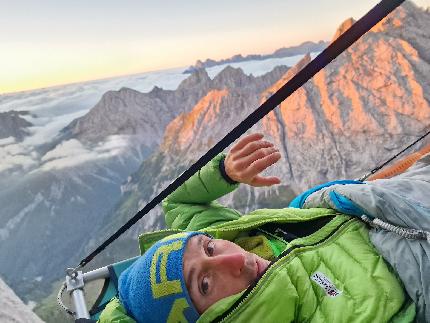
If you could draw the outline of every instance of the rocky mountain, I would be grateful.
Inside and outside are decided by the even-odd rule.
[[[86,142],[97,142],[111,135],[134,135],[139,137],[143,144],[149,147],[159,144],[167,124],[180,113],[187,111],[207,92],[210,79],[206,72],[202,71],[193,74],[181,83],[176,91],[164,90],[155,86],[149,93],[144,93],[124,87],[118,91],[108,91],[94,107],[84,116],[75,120],[62,131],[62,138],[74,138]]]
[[[322,40],[316,43],[309,41],[303,43],[299,45],[285,48],[285,47],[275,50],[272,54],[264,55],[254,54],[243,56],[240,54],[235,55],[230,58],[218,60],[218,61],[211,59],[206,59],[205,61],[197,60],[196,63],[185,70],[184,73],[192,73],[199,69],[212,67],[219,65],[255,60],[263,60],[273,58],[280,58],[306,54],[307,53],[315,52],[319,52],[326,48],[329,43]]]
[[[14,323],[18,322],[33,323],[44,323],[36,314],[31,311],[30,307],[24,304],[14,292],[4,283],[2,279],[0,279],[0,322],[5,323]]]
[[[29,114],[26,112],[9,111],[7,112],[0,112],[0,139],[12,137],[18,141],[21,141],[28,133],[28,127],[32,126],[32,124],[20,116]]]
[[[430,62],[428,58],[430,34],[422,31],[429,30],[430,14],[408,2],[400,8],[371,31],[262,120],[250,131],[261,131],[280,148],[283,158],[270,172],[282,177],[283,185],[269,189],[242,187],[234,193],[224,197],[222,201],[245,212],[253,208],[285,206],[295,194],[319,183],[340,178],[357,178],[411,142],[420,135],[430,122]],[[247,76],[239,69],[228,68],[219,74],[213,83],[229,84],[229,87],[218,86],[210,90],[190,112],[178,116],[168,125],[160,148],[147,159],[123,187],[123,198],[109,217],[114,221],[123,222],[134,214],[178,175],[252,111],[310,61],[310,56],[306,55],[295,67],[289,70],[270,85],[263,86],[257,79]],[[160,209],[156,209],[139,222],[124,238],[132,240],[133,236],[163,222]],[[342,33],[353,21],[349,19],[336,31],[336,36]],[[421,32],[415,32],[413,25],[419,26]],[[105,227],[105,233],[112,230]]]
[[[11,287],[26,301],[38,299],[49,290],[51,283],[63,275],[65,267],[74,265],[82,255],[79,251],[82,246],[87,244],[104,220],[103,216],[116,204],[121,195],[121,186],[130,174],[136,170],[140,164],[160,143],[166,126],[174,117],[191,109],[208,90],[210,80],[207,74],[202,72],[193,74],[183,81],[175,91],[167,91],[156,87],[147,94],[124,88],[118,91],[107,92],[89,113],[71,123],[51,142],[41,147],[41,167],[23,176],[14,176],[12,180],[4,175],[0,179],[0,203],[2,207],[0,211],[0,273]],[[7,113],[7,118],[19,121],[17,114]]]

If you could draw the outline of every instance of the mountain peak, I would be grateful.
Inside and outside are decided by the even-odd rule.
[[[182,81],[178,87],[178,90],[185,90],[196,87],[202,87],[202,85],[206,85],[210,84],[211,80],[207,72],[204,68],[199,68],[194,71],[190,76],[183,81]]]
[[[126,87],[121,87],[119,91],[117,92],[120,93],[132,93],[137,94],[135,93],[140,93],[139,91]]]
[[[29,113],[25,111],[9,111],[7,112],[0,112],[0,139],[11,137],[13,137],[18,140],[22,140],[24,136],[28,135],[28,130],[25,128],[32,126],[32,124],[20,116],[23,115],[28,115]]]
[[[214,86],[218,88],[234,88],[238,87],[240,88],[246,86],[255,77],[246,75],[241,68],[234,68],[229,65],[224,68],[213,80]]]
[[[347,19],[342,23],[341,24],[336,31],[334,36],[332,40],[332,42],[338,38],[340,36],[353,25],[356,21],[351,17]]]

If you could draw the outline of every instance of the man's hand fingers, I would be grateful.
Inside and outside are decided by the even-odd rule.
[[[226,172],[229,177],[234,180],[242,183],[246,183],[255,186],[268,186],[280,183],[279,177],[265,177],[259,176],[260,173],[278,161],[281,157],[281,155],[277,149],[268,141],[262,140],[263,135],[259,133],[255,133],[247,136],[238,141],[231,149],[227,155],[224,163]]]
[[[252,181],[250,184],[257,187],[266,186],[270,186],[281,183],[281,180],[277,177],[268,177],[256,176]]]
[[[278,152],[277,148],[273,147],[267,147],[261,148],[255,151],[249,155],[245,156],[239,160],[236,161],[238,167],[242,169],[244,169],[248,167],[255,161],[259,159],[261,159],[273,153]]]
[[[252,154],[256,151],[260,149],[265,148],[273,147],[273,144],[267,141],[260,140],[258,141],[254,141],[247,144],[243,149],[239,151],[234,154],[234,159],[237,160],[241,158],[246,157]]]
[[[240,151],[243,148],[249,143],[255,141],[261,140],[264,136],[263,134],[259,133],[255,133],[246,136],[241,139],[235,144],[233,146],[230,151],[232,153]]]
[[[246,173],[246,177],[254,177],[256,176],[270,166],[276,163],[281,158],[281,154],[279,152],[275,152],[261,159],[259,159],[255,161],[249,166],[245,172]]]

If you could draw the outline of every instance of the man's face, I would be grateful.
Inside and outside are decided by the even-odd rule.
[[[183,270],[186,283],[189,294],[198,312],[201,314],[213,304],[221,299],[243,291],[259,277],[265,272],[270,262],[252,253],[251,254],[232,242],[226,240],[214,239],[204,235],[197,235],[189,239],[184,255],[184,266]]]

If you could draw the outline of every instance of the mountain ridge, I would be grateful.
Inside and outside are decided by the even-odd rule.
[[[325,41],[321,40],[317,42],[307,41],[300,44],[301,45],[280,48],[276,50],[271,54],[264,55],[254,54],[243,56],[240,54],[235,55],[230,58],[218,60],[219,61],[208,58],[205,61],[197,60],[195,64],[188,67],[183,73],[187,74],[191,74],[200,69],[210,68],[214,66],[232,63],[236,63],[253,60],[263,60],[273,58],[281,58],[293,56],[300,55],[313,52],[319,52],[326,48],[329,43]]]

